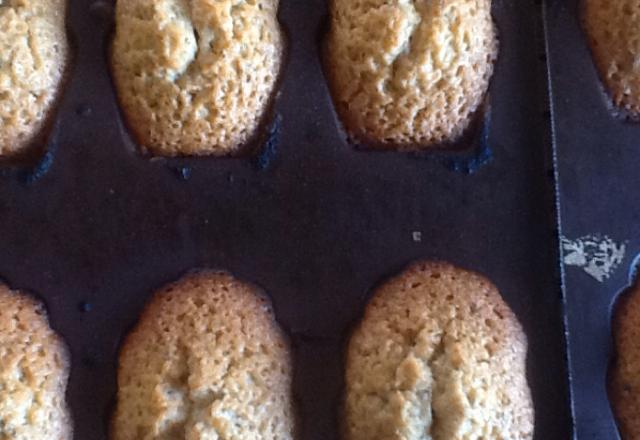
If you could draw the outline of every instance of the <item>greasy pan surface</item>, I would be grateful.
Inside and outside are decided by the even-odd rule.
[[[535,403],[537,439],[567,439],[571,431],[565,362],[562,301],[560,293],[551,148],[545,116],[547,89],[541,50],[540,6],[532,2],[495,0],[494,13],[502,39],[490,96],[490,127],[486,126],[491,153],[429,153],[421,155],[357,151],[348,144],[332,107],[320,60],[328,5],[322,0],[281,0],[280,18],[290,43],[275,113],[274,153],[250,158],[218,159],[150,159],[138,155],[122,121],[109,74],[106,55],[112,24],[112,2],[70,1],[68,24],[77,52],[49,141],[45,164],[35,176],[28,168],[5,166],[0,182],[0,276],[13,287],[30,290],[46,301],[53,326],[69,344],[73,359],[68,394],[78,439],[104,439],[116,388],[117,353],[122,339],[154,290],[194,267],[222,268],[265,289],[272,296],[279,321],[292,338],[295,358],[294,391],[298,406],[301,439],[338,438],[337,408],[341,398],[343,342],[351,326],[361,315],[369,292],[379,282],[417,258],[441,259],[483,273],[495,283],[520,319],[529,338],[528,376]]]

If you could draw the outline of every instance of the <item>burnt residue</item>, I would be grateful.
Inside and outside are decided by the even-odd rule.
[[[76,107],[76,114],[81,117],[85,118],[91,116],[93,109],[87,104],[81,104]]]
[[[55,148],[53,146],[49,146],[49,147],[39,160],[34,167],[27,168],[21,171],[21,178],[25,183],[30,185],[36,182],[42,178],[48,172],[52,165],[54,161]]]
[[[78,310],[83,313],[88,313],[92,311],[93,310],[93,306],[92,303],[85,301],[81,301],[78,305]]]
[[[275,159],[276,158],[279,139],[281,129],[282,119],[281,114],[276,114],[267,131],[266,139],[262,148],[255,160],[255,165],[258,170],[266,170]]]
[[[187,181],[191,178],[193,170],[190,166],[184,165],[178,165],[174,166],[170,166],[172,170],[178,178],[179,179],[183,181]]]
[[[476,140],[476,147],[470,156],[462,157],[452,157],[447,160],[448,167],[453,171],[460,172],[464,174],[472,174],[476,172],[483,166],[491,162],[493,158],[493,153],[489,143],[489,139],[491,122],[491,112],[488,108],[484,113],[484,117],[482,127],[479,136]]]

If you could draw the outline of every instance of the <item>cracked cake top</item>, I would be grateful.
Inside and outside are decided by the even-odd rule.
[[[151,439],[214,439],[223,438],[246,439],[291,439],[294,424],[290,396],[291,364],[287,340],[275,321],[269,301],[257,288],[238,281],[225,273],[204,271],[190,275],[158,292],[146,307],[138,324],[127,338],[120,354],[117,406],[112,428],[114,440]]]
[[[38,137],[50,115],[50,111],[58,95],[58,90],[62,81],[69,53],[65,25],[66,0],[0,0],[0,156],[12,156],[23,152],[30,147]]]
[[[332,0],[331,25],[326,54],[327,70],[337,111],[351,136],[357,140],[375,147],[407,149],[425,148],[434,144],[457,140],[465,131],[482,102],[488,87],[498,49],[495,27],[491,18],[491,0],[400,0],[392,2],[381,0]]]
[[[350,440],[401,439],[455,440],[485,438],[498,439],[531,439],[533,435],[533,410],[530,392],[527,384],[525,362],[527,346],[526,338],[515,316],[502,299],[495,287],[483,277],[447,264],[430,262],[417,264],[378,288],[366,309],[364,318],[351,337],[347,353],[345,415],[344,425],[345,437]]]
[[[278,0],[219,0],[214,2],[203,0],[184,1],[176,0],[119,0],[116,6],[116,30],[112,50],[112,66],[119,99],[131,130],[141,146],[154,154],[170,156],[183,155],[227,155],[237,152],[253,135],[262,119],[271,97],[279,73],[283,49],[283,41],[277,18]]]

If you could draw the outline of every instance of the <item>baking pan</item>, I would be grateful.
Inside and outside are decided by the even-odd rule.
[[[612,359],[611,316],[613,302],[623,290],[633,282],[637,255],[640,251],[640,193],[634,189],[640,185],[640,124],[628,121],[613,113],[609,100],[599,79],[581,23],[579,0],[550,0],[547,4],[545,13],[553,105],[554,134],[557,153],[557,162],[564,269],[563,286],[567,302],[569,362],[577,439],[619,439],[608,399],[606,385],[607,369]]]
[[[72,0],[69,6],[68,29],[75,46],[74,63],[41,160],[31,167],[4,165],[0,185],[0,275],[14,288],[27,289],[46,301],[53,327],[66,339],[73,358],[67,398],[73,412],[76,439],[105,439],[115,394],[118,346],[153,291],[190,269],[200,267],[223,268],[264,288],[272,297],[279,322],[291,337],[295,359],[294,390],[302,439],[338,439],[337,419],[342,387],[343,347],[349,330],[362,314],[369,294],[378,283],[416,259],[442,259],[487,275],[498,287],[523,324],[529,339],[528,374],[536,409],[536,439],[567,439],[572,431],[566,363],[551,146],[548,119],[548,96],[540,4],[533,2],[494,0],[494,14],[501,37],[501,47],[483,125],[466,151],[413,154],[362,151],[349,145],[332,106],[320,59],[329,6],[324,0],[281,0],[280,18],[290,46],[273,114],[265,125],[269,140],[256,156],[230,159],[196,158],[161,159],[140,156],[124,125],[109,74],[107,55],[113,23],[113,3]]]

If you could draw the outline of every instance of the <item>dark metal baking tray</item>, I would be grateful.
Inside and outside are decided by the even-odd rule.
[[[489,147],[462,153],[439,152],[418,155],[360,151],[349,145],[334,112],[321,65],[321,42],[326,26],[328,4],[322,0],[281,0],[280,18],[289,41],[288,56],[272,120],[268,124],[273,133],[267,153],[251,158],[217,159],[150,159],[138,155],[123,123],[110,78],[106,53],[112,27],[112,2],[69,1],[69,32],[75,44],[75,60],[48,140],[46,157],[34,168],[4,166],[0,186],[0,275],[13,287],[32,291],[47,303],[52,325],[68,342],[73,360],[68,393],[77,439],[104,439],[115,393],[118,348],[123,336],[135,323],[143,305],[153,291],[194,267],[223,268],[264,288],[273,299],[279,321],[292,338],[295,360],[294,392],[300,417],[300,439],[337,439],[337,422],[342,383],[342,351],[349,327],[361,316],[369,293],[376,284],[418,258],[442,259],[485,274],[496,284],[522,322],[529,339],[528,373],[536,410],[536,440],[567,439],[571,434],[563,323],[563,303],[560,291],[551,145],[548,127],[546,69],[539,56],[543,48],[540,5],[533,2],[494,0],[494,13],[501,36],[501,48],[492,87],[484,141]]]
[[[561,226],[565,264],[563,282],[567,305],[569,363],[577,439],[619,439],[607,394],[606,381],[607,369],[612,358],[611,311],[616,298],[633,281],[636,256],[640,251],[640,192],[635,190],[640,184],[640,124],[627,121],[613,113],[608,98],[599,79],[581,23],[579,0],[548,0],[545,15],[551,83],[554,133],[556,147]]]

